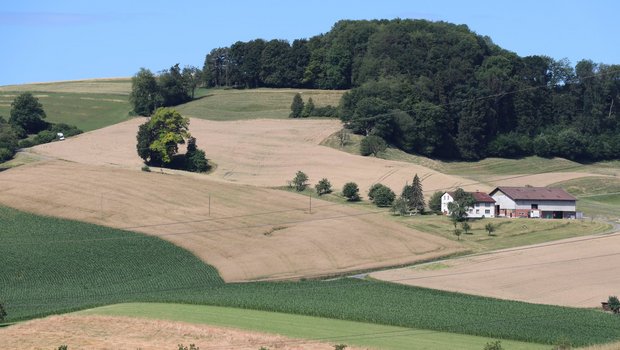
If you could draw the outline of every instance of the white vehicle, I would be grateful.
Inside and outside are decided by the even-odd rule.
[[[64,134],[60,132],[57,133],[58,140],[65,140]]]

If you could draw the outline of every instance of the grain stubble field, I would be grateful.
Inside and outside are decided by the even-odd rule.
[[[608,296],[617,294],[620,277],[614,270],[620,263],[620,256],[616,248],[620,243],[620,233],[607,235],[580,237],[520,248],[508,249],[492,253],[444,261],[438,269],[428,268],[404,268],[377,272],[370,275],[375,278],[410,285],[526,302],[577,307],[600,307],[600,301],[606,301]]]

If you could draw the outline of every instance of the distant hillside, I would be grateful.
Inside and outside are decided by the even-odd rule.
[[[618,159],[620,144],[620,66],[581,61],[574,67],[566,60],[555,60],[546,56],[521,57],[494,44],[490,38],[473,33],[467,26],[440,22],[395,19],[366,21],[338,21],[329,32],[306,39],[294,40],[292,44],[282,40],[238,42],[228,47],[214,49],[206,57],[203,72],[207,86],[256,87],[283,87],[337,89],[353,89],[343,96],[340,105],[340,117],[358,134],[377,134],[404,151],[440,158],[474,160],[489,156],[512,157],[535,155],[546,157],[559,156],[574,160]]]

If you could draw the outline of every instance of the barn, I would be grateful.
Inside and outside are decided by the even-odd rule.
[[[576,198],[560,188],[532,187],[497,187],[489,194],[495,201],[495,215],[499,217],[536,217],[562,219],[563,218],[576,218]]]
[[[475,202],[472,207],[468,208],[467,215],[468,218],[489,218],[495,216],[495,209],[494,211],[495,200],[486,193],[478,192],[468,192],[474,198]],[[448,204],[454,201],[454,192],[446,192],[442,195],[441,208],[442,212],[446,215],[449,215]]]

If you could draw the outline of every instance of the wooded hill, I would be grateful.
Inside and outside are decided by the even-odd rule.
[[[582,161],[619,158],[620,140],[620,65],[599,64],[584,59],[573,66],[566,60],[555,60],[546,56],[521,57],[494,44],[489,37],[478,35],[465,26],[441,22],[396,19],[365,21],[340,21],[327,33],[289,43],[283,40],[237,42],[228,47],[214,49],[206,57],[203,73],[206,85],[242,88],[269,87],[296,87],[330,89],[352,89],[343,96],[339,108],[340,117],[357,133],[377,135],[405,151],[440,158],[474,160],[489,156],[516,157],[534,154],[545,157],[559,156]]]

